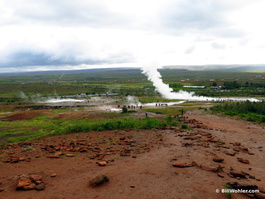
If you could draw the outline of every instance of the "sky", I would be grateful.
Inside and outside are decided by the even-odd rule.
[[[264,13],[265,0],[95,0],[37,0],[0,0],[0,73],[7,72],[12,72],[42,70],[61,70],[115,67],[159,67],[171,65],[200,65],[219,64],[223,65],[238,64],[265,64],[265,38]]]

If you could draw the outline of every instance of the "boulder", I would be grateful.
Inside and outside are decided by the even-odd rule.
[[[36,185],[35,189],[41,191],[39,190],[44,190],[45,188],[45,184],[43,183]]]
[[[32,183],[30,179],[23,177],[21,178],[20,178],[17,185],[17,189],[19,188],[23,188],[22,187],[30,185]]]
[[[99,186],[109,181],[109,178],[107,176],[103,175],[99,175],[97,176],[90,180],[92,181],[89,182],[89,186],[94,187]]]

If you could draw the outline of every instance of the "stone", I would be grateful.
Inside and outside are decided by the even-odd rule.
[[[76,155],[72,154],[69,153],[65,155],[68,157],[74,157]]]
[[[17,186],[17,188],[22,188],[22,187],[30,185],[32,183],[30,179],[23,177],[19,179]]]
[[[225,160],[222,158],[220,158],[216,157],[218,158],[213,158],[214,163],[215,162],[221,163]]]
[[[45,188],[45,184],[43,183],[36,185],[35,189],[41,191],[39,190],[44,190]]]
[[[107,176],[103,175],[99,175],[97,176],[90,180],[92,181],[89,182],[89,186],[94,187],[99,186],[109,181],[109,178]]]
[[[242,144],[238,142],[236,142],[232,145],[236,146],[240,146]]]
[[[36,182],[37,181],[41,181],[42,179],[42,177],[43,176],[34,174],[30,176],[30,178],[31,180]]]
[[[105,161],[99,161],[96,163],[100,166],[106,166],[107,164],[107,162]]]
[[[232,172],[231,170],[229,174],[234,177],[237,178],[235,177],[246,178],[246,175],[241,171],[237,171],[233,170]]]
[[[32,183],[28,185],[23,187],[24,190],[31,190],[35,189],[36,185],[35,183]]]
[[[239,158],[237,158],[239,162],[246,164],[249,164],[249,161],[245,159]]]
[[[233,152],[226,152],[226,155],[235,156],[235,153]]]
[[[20,156],[19,161],[25,161],[27,159],[25,158],[21,157]]]
[[[176,162],[172,163],[173,168],[174,167],[177,167],[182,168],[195,166],[191,163],[181,162]]]
[[[57,173],[54,173],[50,174],[50,177],[56,177],[57,175]]]
[[[224,178],[224,175],[220,173],[218,173],[218,177]]]

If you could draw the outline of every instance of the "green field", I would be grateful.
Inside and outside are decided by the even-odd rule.
[[[126,103],[128,95],[132,96],[136,96],[140,103],[161,102],[165,102],[178,101],[164,99],[157,92],[152,84],[147,78],[139,69],[113,69],[111,70],[60,71],[54,72],[41,72],[0,75],[0,114],[22,110],[32,109],[32,105],[38,100],[56,97],[65,98],[79,98],[75,95],[86,94],[83,98],[88,100],[94,95],[98,96],[115,93],[115,107],[119,103]],[[178,125],[179,121],[172,120],[171,116],[178,115],[191,109],[199,109],[205,105],[203,102],[186,102],[178,106],[169,107],[149,108],[141,111],[162,115],[160,119],[155,119],[149,118],[142,121],[136,117],[131,116],[135,113],[128,113],[124,114],[118,113],[89,112],[89,117],[73,119],[74,118],[50,119],[50,117],[63,113],[76,111],[77,107],[57,109],[52,109],[49,114],[40,115],[31,119],[21,121],[17,120],[13,121],[9,121],[5,120],[5,115],[0,115],[0,139],[10,142],[17,142],[32,139],[46,135],[90,131],[94,130],[98,131],[103,130],[116,130],[130,128],[139,128],[144,129],[157,128],[163,126]],[[160,70],[163,79],[174,91],[183,90],[195,92],[198,95],[213,97],[258,97],[264,100],[265,96],[265,74],[259,71],[193,71],[187,71],[172,69]],[[243,104],[211,102],[217,105],[212,108],[213,113],[225,114],[239,117],[246,120],[264,123],[264,113],[247,109],[245,106],[253,108],[252,104]],[[197,86],[206,86],[202,89],[188,88],[183,88],[184,85]],[[83,108],[79,108],[78,112],[84,113],[88,112]],[[255,108],[264,110],[264,101],[258,105],[263,108]],[[221,89],[211,89],[211,86],[221,86]],[[242,109],[246,112],[237,112]]]

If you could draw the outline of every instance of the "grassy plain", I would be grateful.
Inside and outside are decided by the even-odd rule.
[[[154,128],[176,124],[178,121],[173,122],[165,117],[164,119],[146,119],[142,121],[131,117],[130,114],[94,112],[90,112],[89,117],[84,117],[76,119],[70,118],[60,118],[50,119],[54,116],[73,111],[73,108],[52,109],[50,113],[42,114],[30,119],[9,121],[5,119],[6,112],[25,111],[25,105],[33,104],[38,100],[57,97],[64,98],[80,98],[81,93],[86,94],[83,98],[90,100],[92,94],[103,95],[115,93],[120,103],[126,102],[126,95],[136,96],[141,103],[158,102],[164,102],[177,101],[164,99],[156,92],[154,87],[144,74],[138,69],[113,69],[111,70],[62,71],[54,72],[47,72],[0,75],[0,117],[0,139],[10,142],[17,142],[35,138],[46,135],[95,130],[109,130],[129,128]],[[171,69],[160,70],[163,79],[174,91],[183,90],[195,92],[198,95],[214,97],[228,96],[260,97],[265,97],[265,74],[258,71],[197,71],[187,71]],[[142,110],[145,111],[170,116],[178,114],[189,109],[200,108],[202,104],[198,102],[186,102],[180,106],[170,107],[150,108]],[[183,88],[184,85],[199,86],[205,86],[205,89]],[[259,118],[259,122],[263,122],[264,118],[243,116],[246,118]],[[211,86],[221,86],[223,89],[211,89]],[[233,85],[229,89],[224,87],[224,85]],[[87,112],[81,108],[78,112]],[[219,107],[218,112],[222,109]]]

